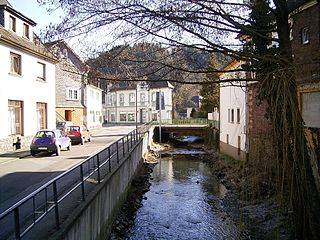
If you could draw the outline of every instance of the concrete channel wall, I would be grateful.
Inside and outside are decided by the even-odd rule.
[[[88,196],[86,201],[80,204],[70,217],[62,224],[61,228],[50,237],[50,239],[80,240],[97,239],[99,240],[106,239],[111,230],[111,226],[114,219],[126,197],[128,189],[133,178],[140,166],[143,160],[143,156],[147,151],[153,138],[153,133],[154,127],[151,127],[144,135],[144,136],[124,158],[118,168],[109,176]]]

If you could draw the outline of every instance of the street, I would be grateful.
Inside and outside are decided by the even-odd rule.
[[[87,142],[83,145],[72,145],[71,151],[63,150],[60,156],[50,155],[43,153],[33,156],[29,155],[22,158],[0,158],[0,212],[2,212],[9,207],[51,179],[62,173],[83,160],[102,149],[108,146],[117,140],[126,135],[136,127],[134,126],[109,126],[91,130],[91,142]]]

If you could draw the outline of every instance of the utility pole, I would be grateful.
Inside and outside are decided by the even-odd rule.
[[[161,97],[162,99],[161,93],[161,89],[159,89],[159,143],[163,142],[161,140],[161,114],[162,106]]]
[[[135,111],[135,115],[136,129],[138,128],[137,125],[137,109],[138,111],[137,106],[138,102],[137,104],[138,98],[137,94],[138,92],[138,84],[136,84],[136,104]]]

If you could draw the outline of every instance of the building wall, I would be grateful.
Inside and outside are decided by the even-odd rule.
[[[297,78],[299,101],[299,105],[306,127],[316,128],[320,128],[320,110],[319,106],[320,96],[320,7],[319,2],[313,1],[296,10],[292,16],[292,49],[294,57],[295,69]],[[309,38],[309,43],[303,44],[302,40],[302,28],[308,28]]]
[[[243,82],[233,82],[233,86],[228,83],[221,83],[220,86],[220,140],[222,149],[220,150],[227,149],[235,149],[241,151],[246,151],[246,116],[247,112],[246,103],[246,84]],[[220,79],[224,80],[229,79],[241,78],[241,76],[231,72],[220,75]],[[240,62],[233,62],[224,70],[228,70],[240,68]],[[232,110],[233,112],[233,121],[232,118]],[[227,151],[231,153],[235,151]],[[229,154],[233,156],[235,154]]]
[[[85,98],[86,114],[85,125],[89,128],[101,127],[102,125],[103,118],[102,117],[102,100],[101,102],[102,96],[102,91],[101,89],[91,85],[87,85],[85,89]]]
[[[258,101],[258,83],[250,83],[252,84],[248,84],[248,112],[249,116],[248,129],[248,133],[250,138],[259,138],[265,136],[270,136],[271,128],[270,121],[266,118],[268,117],[267,112],[267,103]]]
[[[297,10],[295,14],[292,15],[292,49],[294,57],[295,68],[297,79],[298,84],[301,84],[315,82],[320,82],[320,9],[319,2],[310,7],[305,7],[309,5],[305,5],[299,10]],[[302,43],[302,29],[306,27],[309,29],[309,36],[310,40],[309,43],[305,44]]]
[[[30,139],[28,138],[27,143],[23,140],[31,136],[35,134],[37,130],[37,123],[36,102],[47,103],[47,124],[48,128],[55,128],[55,86],[54,88],[55,80],[55,68],[53,64],[41,59],[35,57],[23,51],[0,44],[0,64],[1,68],[0,75],[0,81],[1,85],[0,92],[0,110],[1,114],[0,121],[0,138],[3,142],[6,139],[16,139],[16,136],[9,136],[8,117],[8,100],[15,100],[23,102],[23,131],[22,142],[28,146]],[[10,53],[11,52],[21,55],[21,62],[22,72],[21,76],[10,74]],[[37,74],[36,70],[38,61],[45,64],[46,68],[46,81],[44,82],[37,80]],[[7,150],[13,150],[11,148]]]
[[[143,122],[148,122],[152,120],[156,117],[158,121],[160,117],[159,110],[156,110],[156,102],[155,93],[161,91],[164,95],[165,109],[161,111],[161,120],[166,121],[172,120],[172,88],[151,89],[149,90],[145,89],[141,89],[138,87],[137,93],[135,89],[119,90],[112,92],[108,93],[106,108],[106,118],[108,122],[114,122],[135,123],[136,117],[138,123]],[[124,96],[124,101],[122,105],[120,105],[120,96],[122,93]],[[130,94],[134,94],[134,101],[130,103],[129,98]],[[126,121],[122,121],[124,118],[120,119],[120,115],[126,115]],[[144,102],[141,98],[141,93],[144,93],[145,97]],[[136,103],[136,92],[137,94],[137,106]],[[134,117],[134,119],[130,118],[129,115]],[[111,116],[115,116],[113,121]],[[141,112],[143,116],[141,120],[141,118]],[[137,109],[137,115],[135,114]]]
[[[220,90],[220,141],[228,144],[236,148],[240,148],[243,152],[245,149],[245,143],[246,139],[245,135],[246,131],[246,93],[244,89],[237,87],[229,86],[231,87],[222,87]],[[240,109],[240,122],[236,122],[238,117],[237,114],[238,113],[237,109]],[[234,118],[233,123],[231,117],[233,109],[234,114]],[[238,142],[240,138],[240,143]]]
[[[84,125],[85,115],[84,108],[82,107],[79,108],[75,107],[69,107],[71,108],[65,107],[56,107],[56,113],[64,118],[65,114],[65,111],[71,111],[72,121],[75,125],[80,125],[80,126]]]

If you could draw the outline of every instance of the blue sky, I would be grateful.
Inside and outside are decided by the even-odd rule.
[[[37,34],[39,34],[41,29],[42,30],[52,22],[57,22],[59,19],[59,14],[55,14],[51,15],[46,11],[46,6],[42,6],[40,7],[36,0],[8,0],[15,10],[19,11],[21,13],[27,17],[31,19],[37,23],[36,28],[34,29]]]

